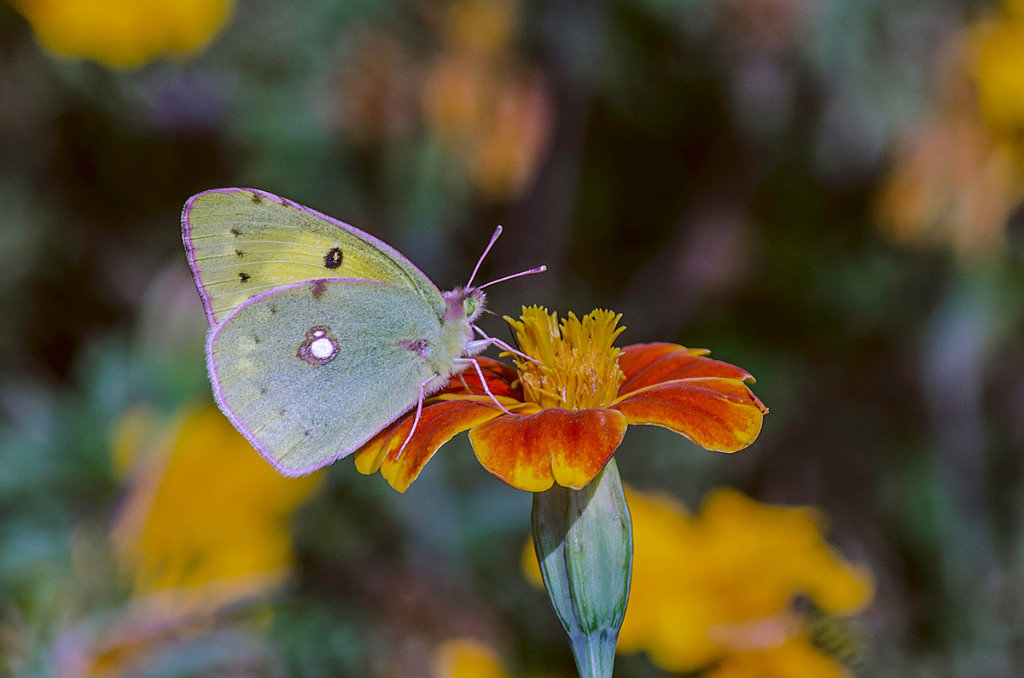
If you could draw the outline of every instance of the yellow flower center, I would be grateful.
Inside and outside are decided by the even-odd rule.
[[[520,321],[505,317],[516,333],[521,351],[534,360],[517,357],[515,362],[526,401],[535,403],[545,408],[556,407],[577,410],[607,407],[615,400],[624,376],[618,364],[619,348],[613,346],[614,339],[626,328],[616,326],[622,315],[606,310],[593,310],[581,320],[572,313],[560,321],[555,313],[548,313],[544,307],[524,307]]]

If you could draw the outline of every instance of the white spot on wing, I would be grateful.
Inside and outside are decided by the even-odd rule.
[[[329,327],[323,326],[315,326],[306,331],[304,339],[300,344],[296,353],[297,357],[310,365],[319,366],[328,364],[338,355],[340,347]]]
[[[310,345],[310,353],[316,358],[322,360],[331,357],[337,350],[337,345],[329,338],[321,336],[320,338],[316,338]]]

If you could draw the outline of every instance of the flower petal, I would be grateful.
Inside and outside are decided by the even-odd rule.
[[[472,359],[477,361],[486,380],[488,387],[495,396],[514,398],[518,401],[522,401],[521,387],[511,387],[518,377],[516,370],[510,366],[495,359],[479,356]],[[474,368],[469,368],[449,379],[448,386],[438,395],[453,394],[467,394],[486,396],[479,377]]]
[[[420,420],[412,437],[399,458],[398,453],[410,432],[415,414],[414,409],[381,431],[354,453],[355,464],[360,473],[371,474],[379,471],[394,489],[404,492],[440,446],[459,433],[501,414],[483,388],[475,369],[468,369],[461,373],[454,375],[443,390],[425,401]],[[511,387],[517,376],[515,369],[495,359],[476,357],[491,393],[502,400],[506,408],[513,409],[520,404],[521,390]]]
[[[681,434],[706,449],[725,452],[734,452],[747,446],[756,438],[761,428],[763,415],[767,410],[746,385],[736,379],[709,377],[672,381],[632,393],[613,406],[626,416],[630,424],[649,424],[662,426]]]
[[[610,409],[572,411],[559,408],[548,408],[529,415],[506,414],[470,430],[470,440],[478,460],[490,472],[514,487],[531,492],[545,491],[554,483],[576,489],[582,488],[600,471],[619,445],[625,433],[627,420],[621,413]]]
[[[631,345],[623,348],[619,358],[619,364],[626,378],[619,391],[620,395],[632,392],[648,386],[675,380],[696,378],[715,377],[743,380],[754,380],[748,372],[736,366],[706,357],[709,352],[705,349],[692,349],[674,344],[661,343]]]
[[[409,435],[415,415],[410,414],[379,433],[353,455],[356,466],[361,473],[370,474],[380,470],[381,474],[396,491],[404,492],[439,448],[457,434],[503,414],[491,401],[459,400],[453,399],[436,402],[424,407],[414,433],[399,458],[398,453]],[[506,408],[515,403],[506,402]]]

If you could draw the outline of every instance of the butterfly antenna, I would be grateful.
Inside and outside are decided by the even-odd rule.
[[[470,288],[475,277],[484,259],[487,255],[497,239],[503,231],[502,226],[498,224],[489,242],[474,268],[466,287]]]
[[[543,265],[538,267],[503,277],[489,282],[479,286],[477,289],[482,289],[489,286],[512,279],[524,276],[543,272],[547,270],[547,266]]]

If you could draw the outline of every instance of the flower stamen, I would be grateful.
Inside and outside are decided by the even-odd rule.
[[[572,312],[560,322],[556,313],[548,313],[544,307],[524,307],[521,320],[504,318],[515,329],[520,349],[533,360],[514,359],[525,400],[539,405],[543,408],[558,407],[576,411],[608,407],[615,401],[619,387],[625,378],[618,364],[620,349],[613,345],[616,338],[626,328],[616,326],[622,316],[608,310],[594,310],[580,319]]]

